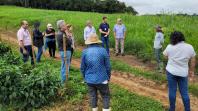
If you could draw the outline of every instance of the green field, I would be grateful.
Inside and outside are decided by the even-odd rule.
[[[60,85],[60,78],[59,74],[60,66],[60,61],[57,61],[49,59],[43,59],[43,63],[39,64],[35,67],[30,66],[30,64],[23,64],[20,60],[18,52],[14,52],[9,46],[3,43],[0,43],[0,51],[4,53],[0,53],[0,111],[8,111],[22,110],[26,111],[37,110],[42,111],[43,107],[49,107],[48,109],[56,105],[56,103],[62,102],[63,106],[65,104],[69,105],[68,110],[73,111],[72,106],[78,107],[84,103],[84,99],[87,95],[87,91],[86,84],[82,83],[83,79],[79,70],[71,67],[70,79],[67,83],[66,87]],[[130,92],[116,85],[111,85],[111,106],[113,111],[143,111],[141,110],[148,111],[163,111],[164,109],[161,103],[152,99],[147,97],[143,97],[136,94]]]
[[[16,31],[20,26],[20,21],[25,19],[30,22],[31,27],[35,21],[40,21],[42,24],[41,28],[44,32],[47,23],[52,23],[56,29],[56,21],[60,19],[64,19],[68,23],[72,24],[74,27],[74,32],[76,39],[79,44],[84,44],[83,37],[83,31],[85,24],[88,19],[92,20],[94,25],[97,30],[102,20],[103,15],[108,16],[111,29],[112,29],[115,23],[117,18],[122,18],[127,28],[127,36],[125,48],[127,53],[133,54],[146,60],[151,60],[153,57],[153,40],[155,33],[154,27],[159,24],[163,27],[165,34],[166,40],[164,48],[168,44],[169,40],[169,36],[171,32],[175,29],[183,32],[187,38],[187,42],[193,45],[196,51],[198,51],[198,40],[196,36],[198,35],[197,26],[198,28],[198,17],[192,16],[176,16],[172,15],[166,16],[168,15],[160,16],[134,16],[126,14],[103,14],[95,13],[81,12],[63,11],[49,10],[29,9],[16,7],[6,6],[0,6],[0,28],[4,30],[6,29]],[[111,41],[110,43],[111,47],[114,47],[114,40],[112,32],[110,35]]]

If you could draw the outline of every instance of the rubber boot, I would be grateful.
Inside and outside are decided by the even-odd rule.
[[[110,111],[110,109],[103,109],[103,111]]]
[[[98,111],[98,108],[92,108],[92,111]]]

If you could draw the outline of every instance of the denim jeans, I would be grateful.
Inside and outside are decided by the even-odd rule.
[[[110,55],[109,46],[109,37],[102,37],[104,36],[101,37],[102,43],[102,47],[104,47],[104,49],[106,44],[106,49],[106,50],[109,55]]]
[[[32,50],[32,46],[30,45],[26,46],[24,46],[25,50],[26,48],[27,54],[23,54],[23,50],[24,49],[20,48],[20,52],[21,52],[23,58],[23,62],[26,63],[28,60],[30,55],[31,59],[31,63],[33,66],[34,62]]]
[[[110,100],[110,96],[109,85],[107,84],[86,84],[88,85],[90,100],[91,106],[92,108],[96,108],[98,105],[97,106],[98,98],[98,91],[99,91],[103,100],[103,108],[105,109],[109,109]]]
[[[69,76],[70,63],[71,55],[71,51],[66,51],[66,58],[67,56],[66,60],[66,64],[65,62],[65,58],[64,54],[65,56],[64,51],[60,51],[61,61],[61,82],[62,84],[65,83],[66,79],[66,70]]]
[[[161,63],[162,65],[161,60],[161,49],[154,49],[155,53],[155,57],[157,62],[158,68],[159,69],[161,69],[162,68]]]
[[[175,111],[176,94],[177,90],[177,85],[178,85],[181,96],[184,104],[185,110],[186,111],[190,111],[190,100],[188,92],[188,77],[182,77],[173,75],[167,71],[168,86],[169,90],[169,97],[170,107],[169,111]]]
[[[40,62],[41,57],[43,52],[43,46],[39,47],[38,48],[38,52],[36,58],[36,62]]]

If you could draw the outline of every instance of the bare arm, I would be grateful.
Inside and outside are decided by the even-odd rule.
[[[23,40],[20,40],[19,44],[20,42],[20,48],[22,48],[23,52],[23,54],[27,54],[27,52],[24,46]]]
[[[114,32],[114,36],[116,39],[116,32]]]
[[[107,34],[108,33],[101,30],[103,29],[99,29],[99,32],[103,34]]]
[[[109,35],[111,30],[109,28],[108,31],[106,35]]]
[[[194,77],[195,68],[196,64],[196,57],[194,57],[190,59],[190,66],[189,73],[189,77]]]
[[[126,37],[126,30],[124,33],[124,40]]]

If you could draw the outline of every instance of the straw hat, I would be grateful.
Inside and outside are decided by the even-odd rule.
[[[102,43],[101,39],[100,41],[97,34],[91,34],[90,36],[85,42],[86,45],[95,44],[97,44],[98,42],[98,44]]]
[[[47,27],[48,28],[52,29],[53,28],[52,24],[48,24]]]

